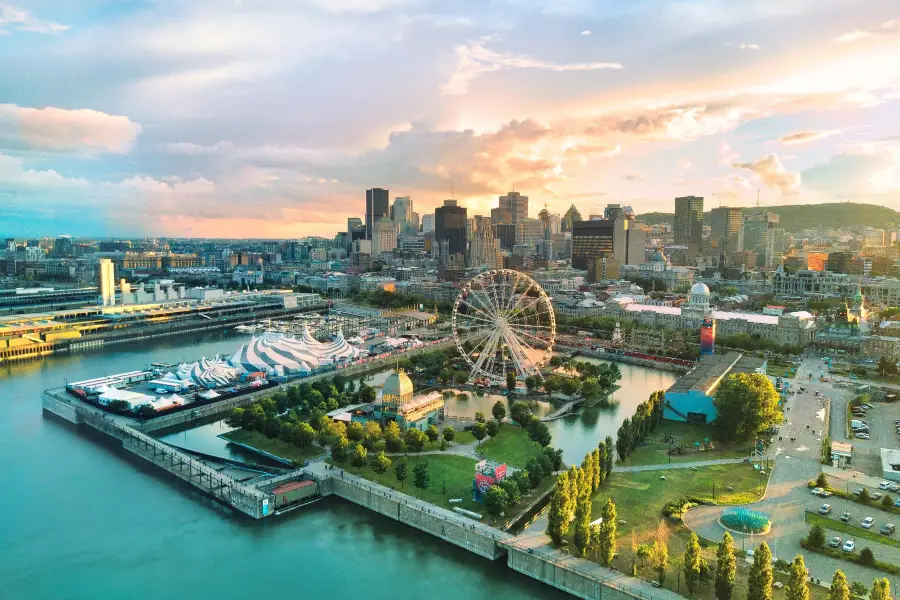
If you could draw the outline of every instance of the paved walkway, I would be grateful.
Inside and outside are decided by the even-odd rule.
[[[409,456],[413,457],[427,455],[455,455],[468,457],[481,461],[481,457],[477,454],[476,449],[478,442],[474,441],[467,444],[457,444],[449,446],[446,450],[431,450],[419,452],[408,452],[386,453],[388,457],[401,456]]]
[[[826,433],[825,414],[826,398],[830,397],[836,402],[850,394],[827,384],[798,378],[791,386],[799,389],[798,383],[806,388],[806,393],[789,396],[785,413],[787,423],[781,426],[780,439],[775,450],[776,460],[764,497],[761,501],[745,506],[767,513],[772,520],[772,529],[767,535],[744,535],[732,532],[737,547],[750,549],[764,540],[769,544],[775,557],[790,560],[797,554],[803,554],[811,575],[824,581],[830,581],[836,568],[843,570],[851,581],[862,581],[868,585],[875,577],[885,577],[884,573],[843,560],[805,551],[800,546],[800,540],[807,534],[809,527],[805,522],[805,510],[818,510],[823,500],[810,494],[807,482],[815,478],[822,469],[820,461],[822,436]],[[721,506],[694,507],[685,514],[684,523],[699,535],[714,541],[720,540],[725,530],[717,521],[727,507]],[[866,540],[857,539],[857,549],[869,545],[877,555],[889,560],[900,560],[899,549]],[[811,372],[817,375],[820,367],[816,359],[806,359],[798,370],[798,376],[804,377]],[[840,499],[828,498],[829,503],[836,507],[844,503]],[[859,516],[859,508],[850,510],[855,516]],[[816,390],[822,391],[823,396],[814,396]],[[847,535],[828,532],[829,537],[833,535]]]
[[[632,472],[685,469],[725,464],[735,464],[745,462],[747,458],[719,459],[703,461],[665,463],[652,465],[626,466],[613,466],[613,472]]]

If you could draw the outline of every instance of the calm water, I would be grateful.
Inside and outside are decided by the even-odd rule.
[[[224,507],[189,488],[123,457],[96,439],[76,432],[72,427],[41,417],[40,390],[63,384],[66,378],[79,379],[140,368],[153,361],[173,361],[235,350],[245,336],[223,333],[121,345],[105,351],[53,357],[41,361],[0,366],[0,599],[97,599],[236,598],[302,596],[339,598],[402,599],[441,598],[467,600],[488,597],[510,599],[560,599],[569,597],[512,572],[500,562],[494,564],[339,500],[324,501],[278,520],[258,523],[234,517]]]

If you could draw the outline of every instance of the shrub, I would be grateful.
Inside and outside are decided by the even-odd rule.
[[[828,481],[827,477],[824,472],[820,472],[815,482],[815,487],[828,488]]]
[[[819,549],[825,547],[825,531],[820,525],[813,525],[810,529],[807,537],[805,541],[812,549]]]
[[[859,495],[859,501],[863,503],[867,503],[871,502],[871,496],[866,488],[862,488],[862,490],[860,494]]]
[[[870,566],[874,564],[875,560],[874,555],[871,549],[867,547],[865,547],[860,551],[859,560],[862,564]]]

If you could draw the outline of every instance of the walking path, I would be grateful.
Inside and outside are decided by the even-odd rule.
[[[703,461],[685,462],[666,463],[651,465],[627,466],[613,466],[613,472],[633,472],[682,469],[702,467],[725,464],[733,464],[745,462],[747,458],[732,458],[728,459],[720,459]]]
[[[475,449],[478,444],[477,440],[466,444],[458,444],[449,446],[446,450],[431,450],[419,452],[406,452],[386,453],[388,457],[399,456],[410,456],[435,455],[455,455],[469,457],[477,460],[481,460]]]

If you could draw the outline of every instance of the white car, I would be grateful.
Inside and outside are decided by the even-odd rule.
[[[865,433],[859,433],[855,435],[856,438],[865,440],[869,440],[870,438],[869,434]]]
[[[866,518],[862,520],[861,525],[864,529],[870,529],[873,527],[874,523],[875,522],[873,517],[866,517]]]
[[[814,495],[819,496],[824,492],[824,488],[818,487],[811,489],[811,493]]]
[[[886,490],[890,490],[892,485],[891,483],[886,481],[882,481],[879,485],[879,489]]]
[[[846,552],[853,552],[855,549],[855,542],[852,540],[848,540],[842,545],[842,550]]]

